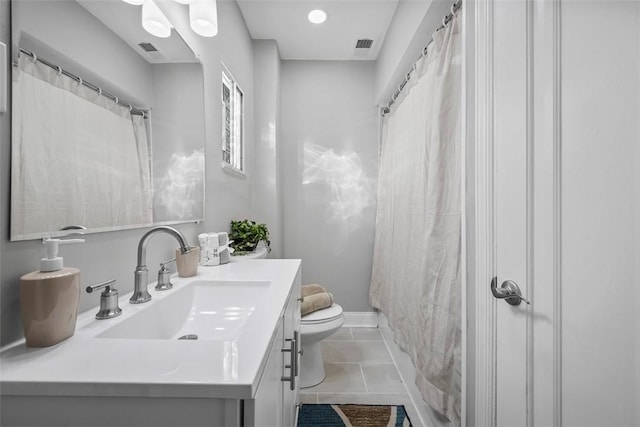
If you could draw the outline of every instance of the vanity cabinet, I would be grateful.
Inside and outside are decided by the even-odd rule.
[[[301,277],[299,260],[256,260],[203,270],[194,278],[173,278],[174,290],[156,293],[150,283],[151,302],[136,306],[123,305],[123,315],[103,322],[93,319],[94,312],[81,314],[75,336],[50,348],[28,348],[18,342],[0,350],[0,426],[65,426],[242,427],[295,427],[297,413],[300,351],[300,293]],[[193,341],[172,339],[123,337],[122,325],[133,325],[131,330],[142,331],[143,319],[168,319],[179,314],[181,306],[190,319],[200,309],[200,339]],[[217,339],[205,338],[211,329],[219,329],[226,337]],[[252,312],[231,329],[232,319],[242,319],[242,310]],[[205,323],[217,313],[224,313],[215,323]]]
[[[299,392],[299,366],[301,349],[300,344],[300,287],[298,279],[292,288],[286,306],[280,318],[261,380],[253,399],[244,402],[244,426],[270,426],[295,427]]]

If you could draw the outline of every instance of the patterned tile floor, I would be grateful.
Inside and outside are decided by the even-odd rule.
[[[321,343],[326,375],[325,380],[316,386],[300,390],[300,403],[369,404],[387,404],[404,405],[414,427],[419,427],[420,423],[413,403],[390,355],[382,336],[377,328],[342,328]]]

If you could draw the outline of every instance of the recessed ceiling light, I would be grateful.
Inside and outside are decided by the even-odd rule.
[[[313,10],[308,14],[308,18],[310,22],[316,24],[320,24],[326,21],[327,17],[327,13],[322,10],[316,9],[317,10]]]

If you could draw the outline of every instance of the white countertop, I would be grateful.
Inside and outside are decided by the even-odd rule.
[[[292,286],[300,270],[301,260],[253,260],[248,262],[209,267],[200,266],[198,274],[190,278],[173,277],[174,290],[156,292],[152,283],[148,287],[153,299],[148,303],[133,305],[128,302],[131,293],[119,297],[122,316],[107,320],[94,320],[96,309],[79,315],[75,335],[59,344],[45,348],[27,348],[22,340],[0,349],[0,392],[4,395],[40,395],[144,397],[184,397],[250,399],[255,393],[271,339]],[[232,340],[193,340],[127,339],[95,338],[101,333],[167,297],[195,280],[230,281],[269,281],[270,285],[259,310],[252,314],[255,318],[248,322],[239,336]]]

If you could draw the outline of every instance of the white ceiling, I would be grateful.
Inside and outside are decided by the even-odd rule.
[[[375,60],[377,56],[396,9],[398,0],[236,0],[253,39],[273,39],[277,42],[282,59],[311,60]],[[308,21],[307,14],[314,9],[323,9],[329,16],[324,24],[313,24]],[[370,50],[355,49],[356,39],[366,38],[375,40]]]
[[[76,0],[78,3],[131,46],[134,50],[150,63],[180,63],[197,62],[195,55],[176,31],[172,31],[170,37],[166,38],[155,37],[146,32],[141,25],[141,6],[134,6],[123,1],[105,0]],[[152,43],[158,51],[149,53],[140,48],[139,43]]]

